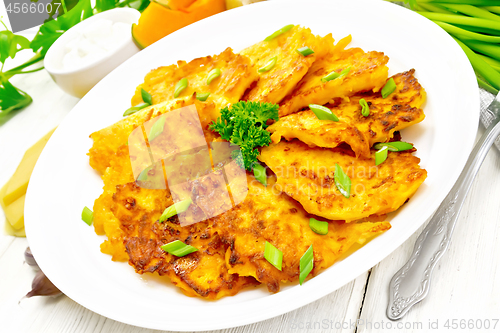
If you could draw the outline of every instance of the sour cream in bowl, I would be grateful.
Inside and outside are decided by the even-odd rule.
[[[138,21],[140,14],[137,10],[129,8],[116,8],[95,15],[74,26],[63,34],[49,49],[44,60],[45,67],[55,82],[67,93],[80,98],[84,96],[93,86],[116,67],[140,50],[133,41],[131,33],[131,26]]]

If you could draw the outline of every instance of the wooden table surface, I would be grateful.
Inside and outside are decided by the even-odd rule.
[[[437,332],[448,331],[471,332],[500,332],[500,228],[496,227],[500,214],[500,158],[498,150],[492,149],[484,162],[460,216],[450,248],[439,263],[434,273],[430,295],[425,300],[418,304],[400,322],[390,322],[385,315],[388,296],[388,283],[395,272],[406,262],[421,229],[390,255],[374,267],[332,294],[287,314],[255,324],[216,332],[381,332]],[[126,325],[101,316],[86,309],[65,296],[54,298],[35,297],[30,299],[22,299],[29,290],[35,273],[24,261],[23,253],[28,245],[27,239],[8,236],[0,232],[0,333],[29,332],[59,333],[64,332],[109,332],[134,333],[159,332]],[[31,75],[13,78],[13,83],[31,95],[35,102],[0,126],[0,187],[10,178],[27,148],[59,123],[79,100],[60,91],[44,70]],[[0,209],[0,222],[3,226],[3,213]]]

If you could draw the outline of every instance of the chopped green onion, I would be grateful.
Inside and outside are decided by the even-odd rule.
[[[267,187],[267,176],[265,167],[257,163],[253,165],[253,170],[255,178],[262,184]]]
[[[182,201],[181,201],[174,204],[166,208],[162,214],[159,220],[160,224],[166,220],[171,217],[184,212],[188,209],[192,202],[192,200],[191,199],[187,199]]]
[[[283,252],[278,249],[270,243],[266,241],[265,245],[264,258],[275,267],[279,270],[281,271],[282,269],[282,264]]]
[[[277,56],[276,56],[272,58],[266,63],[266,65],[258,69],[258,72],[261,73],[269,71],[276,65],[277,60]]]
[[[351,185],[351,181],[350,178],[349,178],[338,164],[335,165],[334,181],[337,188],[344,197],[349,198],[350,196]]]
[[[322,82],[327,82],[335,79],[344,77],[345,76],[350,72],[351,68],[351,66],[350,66],[346,68],[339,73],[334,71],[330,73],[321,79]]]
[[[174,92],[174,98],[177,98],[183,90],[187,88],[188,84],[188,80],[185,78],[183,78],[176,84]]]
[[[312,271],[314,263],[313,249],[313,245],[310,245],[310,246],[303,255],[300,260],[300,270],[299,281],[300,285],[302,285],[309,273]]]
[[[323,120],[328,120],[335,121],[335,122],[339,121],[338,117],[334,114],[333,114],[331,110],[326,107],[320,105],[314,104],[309,104],[309,108],[314,112],[318,119]]]
[[[142,103],[128,109],[124,112],[123,117],[133,114],[137,112],[142,109],[147,107],[151,105],[147,103]]]
[[[413,145],[409,143],[405,142],[397,141],[393,141],[395,142],[379,143],[375,144],[374,147],[375,149],[379,150],[385,147],[387,147],[389,151],[393,151],[393,152],[409,150],[413,148]]]
[[[299,53],[303,56],[304,56],[304,57],[314,53],[314,51],[307,46],[303,47],[302,47],[296,50]]]
[[[164,116],[160,116],[160,120],[159,118],[152,126],[149,133],[148,137],[148,141],[151,142],[163,132],[166,119],[166,117]]]
[[[89,208],[85,206],[82,212],[81,217],[84,222],[88,225],[92,225],[93,219],[93,212]]]
[[[221,75],[221,70],[217,68],[216,68],[212,70],[211,70],[208,75],[207,78],[207,85],[211,85],[209,84],[215,79]]]
[[[378,150],[375,154],[375,165],[377,165],[377,166],[384,162],[387,158],[388,154],[388,150],[389,150],[388,146],[384,146],[384,147]]]
[[[270,41],[280,35],[288,31],[295,26],[292,24],[288,25],[287,25],[280,29],[276,31],[272,34],[265,38],[264,41]]]
[[[359,104],[360,104],[362,108],[361,112],[364,117],[368,117],[370,113],[369,105],[368,104],[365,99],[363,99],[363,98],[359,100]]]
[[[328,234],[328,222],[324,221],[320,221],[313,218],[310,218],[309,223],[309,225],[312,231],[316,233],[321,235],[325,235]]]
[[[393,93],[396,88],[396,85],[393,78],[390,78],[384,86],[381,91],[382,97],[383,98],[385,99],[386,98],[392,93]]]
[[[153,169],[153,166],[150,166],[141,171],[141,172],[137,178],[136,180],[139,181],[146,181],[148,178],[148,174],[151,169]]]
[[[153,105],[152,98],[152,96],[145,90],[141,88],[141,95],[144,102],[150,104],[148,105]]]
[[[173,255],[178,257],[182,257],[191,253],[198,251],[198,249],[190,245],[188,245],[178,240],[174,241],[161,246],[162,249],[167,252]]]
[[[206,93],[202,93],[196,94],[196,98],[200,101],[206,101],[209,96],[212,93],[208,92]]]

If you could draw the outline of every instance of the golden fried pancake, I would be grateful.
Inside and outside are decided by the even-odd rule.
[[[353,96],[347,100],[339,100],[339,104],[335,106],[329,106],[330,110],[340,118],[338,122],[327,120],[320,120],[310,109],[283,117],[267,129],[274,134],[270,137],[276,144],[283,136],[287,141],[296,138],[310,146],[315,146],[327,148],[334,148],[344,142],[348,144],[358,157],[370,158],[370,147],[377,142],[387,142],[392,138],[395,132],[422,121],[425,116],[421,107],[425,99],[425,92],[414,76],[414,69],[406,72],[397,74],[392,77],[396,84],[396,90],[384,100],[379,92],[375,93],[372,92]],[[359,102],[362,97],[370,107],[370,114],[366,117],[361,114],[361,106]]]
[[[208,99],[214,101],[219,109],[230,103],[237,103],[249,86],[258,78],[256,70],[248,58],[240,54],[234,54],[229,47],[225,51],[218,55],[211,56],[194,59],[188,63],[184,61],[178,61],[177,65],[166,66],[153,70],[145,76],[144,82],[137,87],[135,94],[131,101],[132,105],[143,103],[141,95],[141,88],[150,93],[155,104],[174,99],[175,86],[181,79],[186,78],[188,81],[188,87],[182,91],[178,97],[181,98],[193,95],[194,92],[198,93],[211,93]],[[207,80],[208,74],[214,69],[219,69],[222,74],[207,85]]]
[[[386,222],[345,223],[341,221],[329,221],[329,230],[327,235],[320,235],[313,232],[309,225],[309,216],[300,204],[285,194],[279,192],[279,188],[275,186],[275,177],[269,177],[267,188],[248,175],[249,192],[245,201],[233,209],[213,219],[214,228],[224,241],[230,245],[227,251],[226,260],[230,273],[237,273],[241,276],[253,276],[260,282],[266,284],[269,292],[278,292],[280,288],[280,282],[292,282],[298,280],[300,271],[299,265],[300,259],[309,246],[313,244],[314,256],[314,265],[312,276],[316,275],[321,269],[329,267],[356,242],[363,243],[368,239],[390,228],[390,224]],[[269,263],[264,257],[265,242],[267,241],[283,252],[283,262],[281,271]]]
[[[297,140],[280,142],[263,148],[259,159],[266,164],[276,174],[283,191],[302,204],[306,212],[334,220],[354,221],[375,214],[385,214],[396,210],[411,197],[426,178],[426,171],[418,166],[420,159],[407,152],[389,152],[387,160],[375,167],[374,151],[370,159],[356,159],[349,150],[320,148],[316,147],[312,148]],[[337,163],[350,178],[352,183],[350,197],[346,198],[338,190],[334,181],[334,170]]]
[[[262,41],[247,48],[240,53],[250,58],[255,65],[257,69],[264,67],[273,57],[276,57],[276,65],[270,70],[259,74],[259,79],[255,86],[243,96],[245,100],[273,103],[278,103],[288,94],[293,90],[296,85],[307,72],[318,56],[320,57],[329,50],[330,45],[333,45],[334,41],[330,34],[322,38],[311,33],[310,29],[297,26],[269,41]],[[299,54],[296,50],[306,46],[310,48],[316,53],[306,56]]]
[[[110,163],[110,161],[120,145],[125,145],[131,133],[138,127],[150,120],[161,115],[186,106],[193,105],[196,107],[205,136],[208,142],[213,140],[219,135],[209,130],[208,125],[220,115],[220,110],[213,101],[209,100],[202,102],[191,96],[183,99],[172,100],[160,103],[144,109],[121,120],[112,125],[90,135],[94,142],[88,154],[90,158],[90,164],[93,168],[103,174]]]
[[[157,222],[165,208],[173,204],[172,199],[168,190],[143,189],[134,183],[117,186],[117,191],[113,198],[112,209],[116,217],[120,222],[125,234],[124,243],[129,259],[129,263],[139,273],[155,273],[168,276],[174,285],[178,286],[186,294],[190,296],[199,296],[209,299],[218,299],[222,297],[235,294],[246,286],[258,284],[253,277],[243,277],[229,273],[225,263],[225,254],[227,246],[214,231],[209,222],[202,222],[181,228],[177,215],[161,223]],[[182,257],[177,257],[163,251],[160,246],[178,240],[197,248],[198,251]]]
[[[379,91],[384,85],[388,76],[388,68],[386,65],[389,59],[384,53],[375,51],[365,52],[359,48],[350,48],[319,59],[313,64],[307,73],[300,81],[291,94],[284,99],[280,104],[280,117],[296,112],[311,104],[316,104],[323,105],[338,97],[348,97],[364,91]],[[323,83],[321,79],[334,71],[340,73],[350,67],[348,74]]]

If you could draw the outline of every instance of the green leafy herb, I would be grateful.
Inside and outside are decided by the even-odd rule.
[[[262,67],[258,69],[258,72],[261,73],[269,71],[276,65],[277,60],[277,56],[273,57]]]
[[[152,96],[145,90],[141,88],[141,95],[144,102],[150,105],[153,105],[152,98]]]
[[[147,107],[151,105],[147,103],[142,103],[135,106],[131,107],[124,112],[123,117],[133,114],[141,110],[142,109]]]
[[[322,82],[327,82],[336,79],[341,78],[347,75],[350,71],[351,69],[351,65],[340,72],[333,71],[321,79]]]
[[[267,186],[267,176],[265,166],[264,168],[261,164],[255,163],[253,169],[254,175],[257,180],[262,184],[265,186]]]
[[[349,198],[350,196],[351,184],[351,180],[338,164],[335,165],[334,181],[337,188],[344,197]]]
[[[239,145],[241,152],[241,158],[236,160],[239,165],[249,171],[252,170],[259,154],[258,147],[268,146],[271,141],[270,134],[266,129],[268,127],[267,121],[271,119],[277,121],[279,118],[278,114],[279,106],[275,104],[267,103],[241,101],[221,110],[221,116],[210,125],[210,129],[220,134],[223,139],[234,145]]]
[[[390,78],[384,86],[381,91],[382,98],[386,98],[395,91],[396,87],[396,85],[393,78]]]
[[[377,166],[384,162],[387,158],[388,154],[388,146],[384,146],[384,147],[378,150],[375,154],[375,165],[377,165]]]
[[[208,73],[206,85],[207,84],[208,85],[215,79],[221,75],[221,70],[217,68],[216,68],[212,70]]]
[[[324,221],[320,221],[313,218],[310,218],[309,225],[312,231],[316,233],[321,235],[325,235],[328,234],[328,222]]]
[[[196,98],[200,101],[206,101],[210,95],[212,93],[208,92],[206,93],[202,93],[196,94]]]
[[[52,0],[49,7],[48,18],[40,28],[35,37],[31,42],[24,37],[12,33],[4,26],[6,30],[0,32],[0,61],[2,64],[2,69],[0,69],[0,118],[12,111],[24,108],[32,102],[32,98],[25,92],[13,86],[8,80],[13,76],[19,74],[29,74],[44,69],[43,65],[34,69],[24,70],[27,68],[41,61],[50,47],[64,32],[92,15],[117,7],[123,7],[127,6],[143,11],[149,4],[151,0],[95,0],[95,5],[93,9],[90,0]],[[33,57],[24,63],[3,73],[3,66],[8,57],[13,58],[18,51],[31,48],[35,53]],[[129,114],[137,111],[137,109],[130,109],[125,112]]]
[[[403,151],[413,149],[413,145],[409,143],[405,142],[397,141],[393,141],[395,142],[380,143],[374,144],[374,148],[379,150],[385,147],[387,147],[389,151],[395,151],[393,152],[399,151]]]
[[[178,240],[169,243],[161,246],[162,249],[166,252],[178,257],[182,257],[194,252],[198,251],[198,249],[190,245],[188,245]]]
[[[174,98],[177,98],[183,90],[187,88],[188,84],[188,82],[187,78],[183,78],[176,84],[174,92]]]
[[[338,117],[334,114],[332,112],[329,108],[320,105],[314,104],[309,104],[309,108],[314,112],[318,119],[323,120],[329,120],[337,122],[339,121]]]
[[[364,117],[368,117],[370,113],[370,109],[368,104],[365,99],[363,99],[363,98],[359,100],[359,104],[360,104],[362,108],[361,112]]]
[[[89,208],[85,206],[82,212],[81,217],[84,222],[88,225],[92,225],[93,219],[93,212]]]
[[[166,220],[171,217],[184,212],[187,210],[192,203],[192,199],[188,199],[181,201],[174,204],[166,208],[162,214],[159,220],[160,224]]]
[[[303,56],[307,56],[314,53],[314,51],[307,46],[303,47],[302,47],[296,50],[297,52]]]
[[[300,285],[302,285],[309,273],[312,271],[314,263],[313,249],[313,245],[310,245],[310,246],[303,255],[300,260],[300,270],[299,281]]]
[[[281,271],[282,269],[282,264],[283,252],[278,249],[270,243],[266,241],[265,246],[264,258],[275,267],[279,270]]]
[[[294,27],[294,25],[292,24],[288,25],[287,25],[280,29],[276,31],[272,34],[264,39],[264,41],[270,41],[282,34],[288,31]]]

